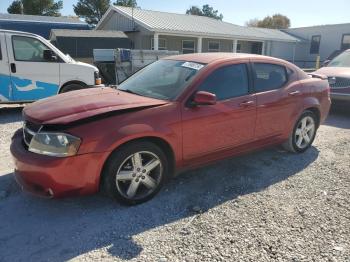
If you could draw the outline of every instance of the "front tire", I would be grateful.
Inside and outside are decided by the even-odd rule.
[[[166,156],[158,146],[149,142],[135,142],[121,147],[113,153],[107,162],[103,174],[103,178],[102,185],[106,193],[111,197],[123,204],[132,205],[139,204],[147,201],[154,197],[160,190],[166,179],[168,172],[168,165]]]
[[[305,152],[312,144],[315,138],[317,129],[317,118],[313,112],[307,110],[302,114],[296,123],[291,134],[290,134],[289,138],[283,145],[284,148],[290,152],[299,153]]]

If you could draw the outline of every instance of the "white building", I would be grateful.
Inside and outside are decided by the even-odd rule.
[[[124,31],[131,40],[135,49],[165,49],[182,53],[205,52],[238,52],[262,54],[284,59],[294,63],[303,68],[315,67],[317,55],[320,55],[321,62],[336,50],[350,48],[350,24],[343,24],[295,28],[283,30],[248,27],[236,25],[206,17],[164,12],[117,6],[111,6],[97,25],[96,30],[107,30]]]
[[[319,54],[321,62],[327,59],[334,51],[339,50],[345,50],[350,48],[350,23],[345,24],[323,25],[317,26],[294,28],[283,30],[291,35],[301,39],[296,50],[295,61],[297,64],[303,67],[311,67],[315,65],[315,60]]]
[[[134,8],[115,6],[111,6],[97,25],[96,30],[109,30],[124,31],[133,42],[135,49],[165,49],[182,53],[205,52],[238,52],[264,54],[282,58],[293,61],[295,47],[300,41],[299,39],[279,30],[271,29],[255,28],[240,26],[206,17],[146,10]]]

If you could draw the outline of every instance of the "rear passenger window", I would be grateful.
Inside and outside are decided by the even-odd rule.
[[[237,64],[233,65],[225,66],[216,70],[209,75],[199,87],[198,91],[206,91],[215,94],[218,100],[222,100],[240,96],[248,94],[249,90],[247,67],[245,64]]]
[[[255,73],[254,78],[255,92],[259,92],[277,89],[282,87],[287,81],[287,77],[286,68],[283,66],[278,65],[274,64],[260,63],[255,63],[254,65]]]

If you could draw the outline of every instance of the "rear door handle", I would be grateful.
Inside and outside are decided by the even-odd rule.
[[[16,73],[16,64],[15,63],[11,63],[10,65],[11,71],[12,73]]]
[[[246,107],[253,106],[255,104],[254,101],[245,101],[241,103],[238,105],[241,107]]]
[[[294,92],[290,92],[289,95],[291,96],[295,96],[300,94],[300,91],[292,91]]]

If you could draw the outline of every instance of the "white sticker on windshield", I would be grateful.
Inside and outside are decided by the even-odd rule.
[[[192,62],[186,62],[182,64],[182,67],[185,67],[197,70],[199,70],[205,66],[203,65],[198,63]]]

